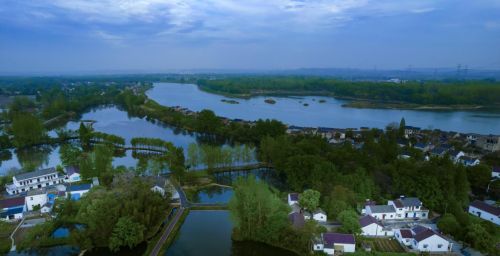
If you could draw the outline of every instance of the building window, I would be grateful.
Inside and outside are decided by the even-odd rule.
[[[444,246],[442,244],[438,244],[438,248],[442,248]]]
[[[33,197],[30,197],[30,200],[33,200]]]
[[[428,248],[428,246],[429,245],[425,244],[423,246],[424,250],[426,248]]]

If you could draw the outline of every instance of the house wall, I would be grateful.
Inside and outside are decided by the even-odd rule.
[[[450,243],[446,240],[442,238],[437,235],[434,235],[430,237],[419,242],[418,243],[415,239],[413,243],[413,248],[419,250],[419,251],[438,252],[447,252]]]
[[[322,251],[328,255],[334,255],[335,251],[333,248],[326,248]]]
[[[401,244],[405,245],[406,246],[411,246],[412,240],[414,239],[410,238],[403,238],[401,234],[399,229],[394,232],[394,236],[400,243]]]
[[[500,219],[499,217],[487,212],[472,206],[469,206],[469,213],[476,216],[480,218],[491,222],[497,224],[495,225],[500,225]]]
[[[25,198],[26,206],[28,211],[33,211],[33,209],[36,205],[40,205],[40,207],[46,204],[48,200],[47,194],[40,194],[38,195],[26,196]]]
[[[18,181],[13,176],[13,184],[16,188],[12,190],[8,189],[7,190],[8,194],[12,195],[17,194],[35,189],[42,188],[62,183],[63,179],[58,177],[56,173],[55,176],[57,178],[53,178],[52,179],[53,175],[47,175],[34,178],[26,180]],[[37,180],[40,179],[40,181]]]
[[[327,216],[324,214],[314,214],[313,217],[313,219],[319,222],[326,222],[327,220]]]
[[[74,174],[69,175],[67,181],[70,182],[76,182],[81,181],[81,175],[77,173],[72,173]]]
[[[392,213],[370,213],[371,216],[379,220],[389,220],[396,219],[396,215],[393,211]]]
[[[369,225],[362,228],[362,235],[365,236],[393,236],[394,234],[395,233],[391,230],[389,231],[385,230],[384,231],[382,226],[375,224],[377,223],[373,223]]]
[[[347,244],[335,243],[335,246],[342,246],[343,248],[343,252],[355,252],[355,244]]]

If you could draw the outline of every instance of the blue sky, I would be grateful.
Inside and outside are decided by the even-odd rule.
[[[281,69],[327,67],[380,69],[416,67],[454,67],[459,64],[478,69],[500,69],[500,0],[413,0],[173,0],[2,0],[0,7],[0,73],[50,73],[121,71],[157,72],[204,68],[211,69]]]

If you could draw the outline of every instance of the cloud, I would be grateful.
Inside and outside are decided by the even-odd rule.
[[[152,41],[154,37],[165,38],[174,35],[184,38],[216,39],[237,40],[253,38],[265,39],[284,34],[302,34],[331,32],[336,28],[344,26],[358,19],[431,12],[437,8],[436,1],[426,0],[415,1],[397,0],[237,0],[84,0],[29,0],[25,1],[12,1],[12,5],[16,5],[20,16],[28,16],[47,22],[57,23],[60,27],[67,23],[78,28],[78,33],[82,29],[86,29],[104,40],[117,42],[122,41],[127,37],[147,38]],[[23,24],[28,25],[28,21]]]

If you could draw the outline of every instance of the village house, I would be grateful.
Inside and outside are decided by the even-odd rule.
[[[23,214],[26,210],[25,199],[25,197],[14,197],[16,198],[11,198],[0,200],[0,220],[11,221],[18,220],[23,218]]]
[[[459,158],[459,162],[465,166],[475,166],[480,164],[480,160],[479,159],[467,156],[462,156]]]
[[[66,197],[68,197],[68,196],[73,200],[79,200],[84,194],[88,193],[92,186],[92,184],[80,184],[76,185],[71,185],[66,188]]]
[[[408,138],[412,136],[412,135],[419,134],[421,130],[421,128],[417,127],[409,126],[405,126],[404,133],[406,138]]]
[[[313,251],[322,251],[328,255],[332,255],[339,254],[346,253],[355,252],[355,246],[356,244],[355,240],[354,235],[350,234],[330,233],[322,233],[321,236],[317,237],[313,240]]]
[[[492,167],[492,179],[500,179],[500,168],[499,166],[496,166]]]
[[[298,204],[299,200],[299,194],[297,193],[289,193],[288,196],[288,205],[293,206],[294,204]]]
[[[68,183],[77,182],[81,181],[81,179],[80,170],[78,166],[69,166],[65,168],[66,175],[64,181]]]
[[[378,220],[391,220],[414,219],[428,219],[429,210],[424,208],[422,202],[418,198],[401,196],[401,198],[395,200],[389,201],[387,205],[365,205],[365,209],[361,212],[371,216]]]
[[[415,143],[414,148],[424,152],[426,152],[432,149],[432,145],[429,143],[417,142],[419,143]]]
[[[455,163],[458,163],[459,161],[462,156],[465,156],[465,153],[463,151],[455,150],[451,150],[453,151],[448,152],[450,159],[451,160]]]
[[[366,206],[365,207],[365,213],[368,215],[373,217],[378,220],[391,220],[396,219],[396,211],[393,205],[368,205]]]
[[[453,245],[446,238],[432,229],[421,226],[417,226],[411,229],[400,229],[395,231],[395,236],[398,241],[403,245],[415,250],[422,252],[442,253],[451,251]]]
[[[180,200],[180,196],[178,192],[175,188],[169,181],[169,180],[162,177],[153,177],[152,180],[152,185],[151,190],[154,192],[160,193],[164,198],[167,192],[169,192],[172,200]]]
[[[38,189],[36,190],[32,190],[27,192],[27,196],[25,197],[26,207],[27,211],[34,211],[37,206],[39,210],[40,209],[48,202],[48,198],[47,193],[45,189]]]
[[[476,200],[471,203],[470,203],[468,211],[471,214],[480,218],[491,222],[497,225],[500,225],[500,207],[497,207],[493,205],[488,204],[482,201]]]
[[[321,209],[319,208],[311,214],[313,219],[314,220],[318,222],[326,222],[327,220],[327,216],[325,212]]]
[[[413,237],[412,231],[409,229],[397,229],[394,231],[394,235],[396,239],[397,240],[403,245],[409,247],[410,247],[412,243]]]
[[[13,184],[6,184],[6,190],[9,195],[12,195],[21,193],[36,189],[42,188],[58,184],[63,183],[64,176],[58,174],[55,168],[49,168],[40,170],[37,171],[24,173],[13,176]]]
[[[401,196],[400,198],[392,201],[388,201],[388,205],[393,205],[396,210],[396,219],[406,219],[410,218],[415,219],[427,219],[429,214],[429,210],[424,208],[422,202],[418,198]]]
[[[366,236],[379,237],[384,236],[388,236],[393,237],[394,233],[392,229],[384,227],[384,225],[378,220],[370,215],[365,215],[359,219],[359,223],[361,228],[361,235]]]
[[[436,157],[444,157],[448,151],[448,149],[441,147],[437,147],[433,148],[430,152],[431,156]]]
[[[484,150],[493,152],[496,151],[500,150],[500,136],[490,135],[486,136],[481,136],[477,139],[476,144],[476,146]]]

